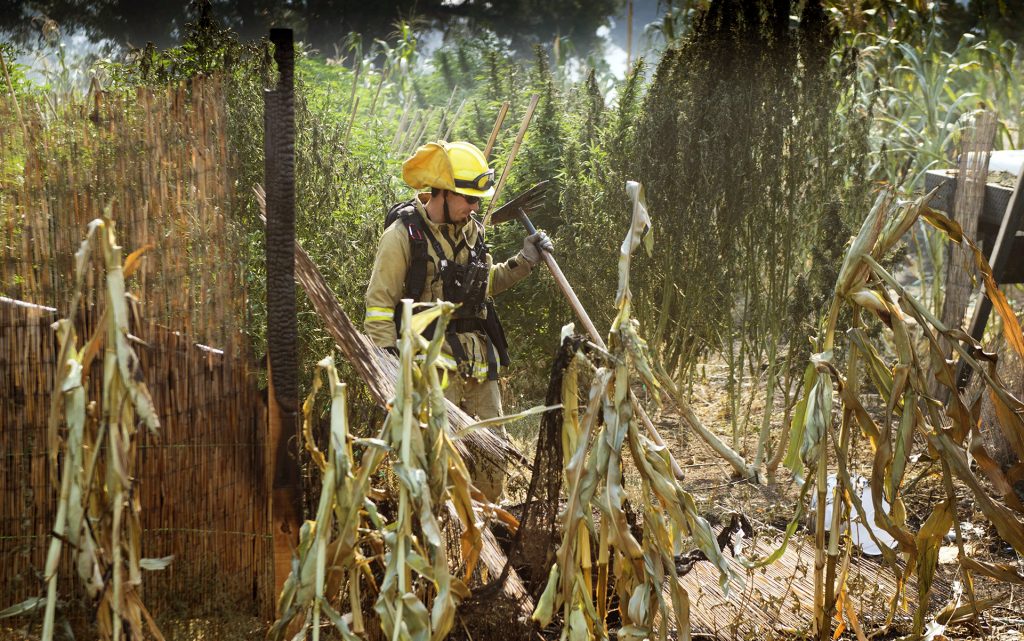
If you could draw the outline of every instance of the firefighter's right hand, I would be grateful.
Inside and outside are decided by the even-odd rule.
[[[545,251],[549,253],[553,253],[553,245],[547,234],[542,231],[539,231],[525,238],[522,251],[523,256],[531,265],[535,265],[541,261],[541,252]]]

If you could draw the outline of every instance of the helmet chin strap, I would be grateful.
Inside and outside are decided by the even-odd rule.
[[[453,221],[450,216],[448,201],[448,197],[449,191],[444,189],[443,206],[443,211],[444,219],[445,223],[449,224],[453,224]]]

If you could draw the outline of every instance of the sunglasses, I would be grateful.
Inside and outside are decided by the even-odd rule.
[[[463,197],[467,203],[467,204],[472,205],[479,203],[481,200],[481,198],[477,196],[471,196],[463,194],[458,194]]]

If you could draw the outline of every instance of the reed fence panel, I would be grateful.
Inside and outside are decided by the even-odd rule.
[[[151,323],[141,337],[146,344],[136,345],[146,382],[157,408],[162,428],[155,436],[140,430],[138,474],[134,488],[140,502],[144,535],[141,549],[146,557],[175,556],[168,569],[144,573],[144,600],[153,613],[197,617],[231,611],[266,617],[272,612],[272,545],[267,468],[265,403],[246,358],[195,344],[181,334]],[[43,593],[42,570],[56,511],[57,486],[52,483],[46,440],[46,428],[58,352],[56,336],[49,325],[57,318],[55,310],[0,297],[0,425],[0,451],[4,456],[0,481],[0,559],[4,567],[0,603],[3,607]],[[67,547],[62,556],[60,593],[65,599],[78,593]],[[90,399],[99,399],[100,359],[95,360],[88,379]],[[71,608],[70,618],[83,615]]]
[[[128,287],[134,299],[132,332],[145,342],[135,345],[162,424],[158,437],[140,434],[137,488],[145,534],[142,553],[148,557],[176,556],[168,570],[145,573],[144,602],[157,613],[174,613],[191,618],[227,608],[266,617],[272,615],[272,560],[265,408],[246,326],[248,303],[245,228],[231,217],[235,197],[225,80],[216,76],[198,76],[173,85],[106,92],[94,87],[84,96],[49,94],[15,97],[4,91],[0,97],[0,298],[0,337],[0,577],[0,608],[41,593],[44,554],[54,519],[57,495],[46,451],[46,428],[56,364],[56,338],[49,326],[57,317],[74,317],[81,342],[91,334],[102,308],[102,262],[94,257],[79,309],[68,310],[74,285],[74,257],[91,221],[106,214],[116,223],[116,233],[125,255],[147,248]],[[65,548],[59,593],[65,598],[77,593]],[[100,374],[90,374],[90,399],[99,399]]]
[[[67,96],[61,103],[42,96],[20,106],[24,127],[19,127],[10,95],[0,99],[0,295],[58,308],[63,316],[72,288],[73,258],[90,222],[109,211],[125,254],[148,246],[133,286],[143,317],[192,336],[198,343],[241,350],[247,298],[241,225],[229,218],[236,189],[229,173],[234,159],[228,147],[227,90],[221,78],[200,76],[165,88],[140,87],[133,93],[92,91],[79,103]]]

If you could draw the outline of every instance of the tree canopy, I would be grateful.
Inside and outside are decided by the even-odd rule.
[[[260,38],[273,26],[295,27],[298,38],[327,55],[351,32],[359,33],[365,40],[384,37],[394,30],[394,23],[401,19],[420,21],[425,26],[446,31],[459,28],[486,29],[510,40],[517,49],[528,52],[530,45],[567,35],[581,48],[592,44],[597,30],[622,6],[624,0],[596,0],[584,3],[577,0],[503,0],[499,2],[436,0],[298,0],[287,4],[268,0],[193,0],[186,4],[178,0],[153,0],[146,2],[131,0],[0,0],[0,30],[16,41],[27,42],[38,35],[42,25],[55,23],[65,30],[82,30],[94,40],[108,39],[125,46],[142,47],[149,41],[161,48],[177,44],[185,24],[205,12],[210,12],[245,39]]]

